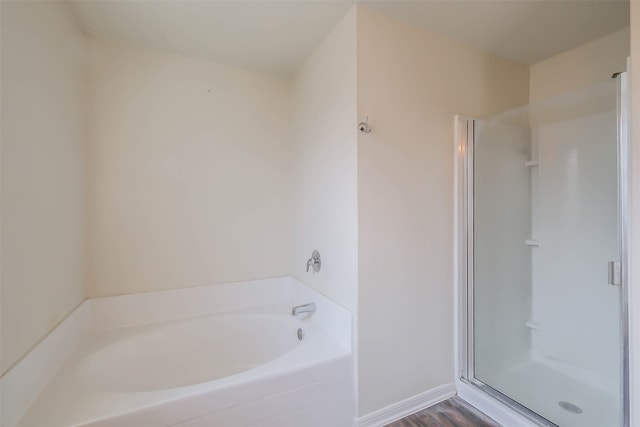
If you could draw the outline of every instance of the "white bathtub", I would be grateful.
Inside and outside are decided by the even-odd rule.
[[[90,320],[90,330],[60,370],[39,395],[18,425],[23,427],[90,426],[134,426],[138,427],[177,426],[193,427],[288,426],[347,427],[353,424],[354,403],[351,344],[351,316],[346,310],[290,277],[89,300],[83,317]],[[317,312],[293,317],[290,312],[293,305],[316,302]],[[305,337],[299,341],[297,334],[300,327]]]

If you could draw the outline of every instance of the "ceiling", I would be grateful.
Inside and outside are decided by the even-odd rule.
[[[86,34],[100,40],[129,43],[210,59],[214,61],[279,74],[288,74],[295,70],[308,56],[352,6],[352,2],[334,1],[287,0],[283,1],[261,0],[247,1],[243,0],[209,1],[179,0],[158,0],[144,1],[120,0],[108,1],[76,0],[74,4],[82,26]]]
[[[629,2],[614,0],[514,0],[422,1],[390,1],[367,2],[386,14],[470,45],[482,50],[526,64],[532,64],[629,26]]]
[[[133,44],[211,59],[215,61],[277,74],[289,74],[296,70],[346,12],[355,4],[356,0],[159,0],[147,1],[123,0],[101,1],[77,0],[73,4],[82,27],[86,34],[96,39]],[[359,4],[374,8],[387,15],[441,34],[475,47],[522,63],[531,64],[610,33],[629,25],[629,0],[359,0]]]

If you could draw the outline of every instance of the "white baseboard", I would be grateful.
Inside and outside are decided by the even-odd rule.
[[[381,427],[424,409],[449,398],[456,394],[455,383],[449,383],[434,388],[368,414],[355,420],[354,427]]]
[[[13,427],[25,413],[38,395],[49,381],[62,366],[89,330],[89,310],[88,303],[86,300],[77,307],[55,328],[23,358],[0,379],[0,425],[4,427]]]

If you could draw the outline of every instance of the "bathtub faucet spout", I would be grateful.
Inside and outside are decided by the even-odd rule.
[[[316,311],[316,304],[314,303],[307,303],[309,304],[300,305],[293,307],[291,311],[291,316],[295,316],[302,313],[312,313]]]

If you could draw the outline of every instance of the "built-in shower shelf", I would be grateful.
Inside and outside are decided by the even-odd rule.
[[[530,240],[525,240],[525,244],[528,246],[537,247],[539,246],[539,241],[536,239],[528,239]]]
[[[539,165],[539,162],[537,161],[532,160],[530,161],[525,161],[525,166],[528,167],[535,167]]]
[[[540,326],[538,322],[533,320],[530,320],[525,323],[526,327],[530,328],[530,329],[538,331],[539,329],[540,331]]]

